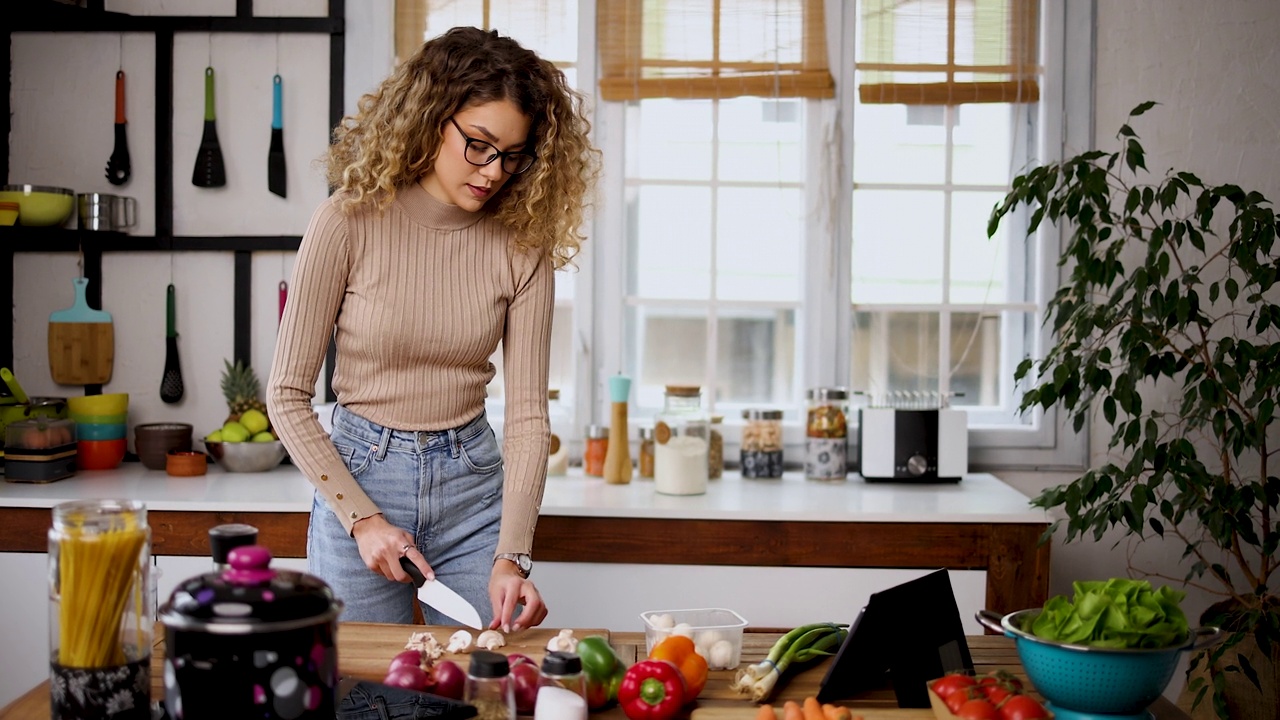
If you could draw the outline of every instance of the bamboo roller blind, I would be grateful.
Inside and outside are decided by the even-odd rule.
[[[822,0],[600,0],[597,10],[600,69],[600,98],[610,101],[628,101],[651,98],[722,99],[743,96],[829,98],[834,96],[834,81],[828,69]]]
[[[956,105],[964,103],[1026,103],[1038,101],[1038,0],[863,0],[859,28],[859,98],[862,103],[926,105]]]

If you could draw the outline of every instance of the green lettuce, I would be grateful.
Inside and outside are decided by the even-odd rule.
[[[1078,581],[1073,584],[1074,601],[1060,595],[1050,598],[1032,622],[1030,632],[1037,637],[1056,642],[1099,647],[1120,648],[1165,648],[1185,642],[1189,634],[1189,626],[1180,604],[1186,594],[1166,586],[1153,589],[1148,581],[1114,578],[1106,581]]]

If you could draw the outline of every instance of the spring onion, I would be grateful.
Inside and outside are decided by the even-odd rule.
[[[765,660],[748,666],[740,670],[730,687],[742,695],[748,695],[756,702],[766,702],[771,696],[778,680],[793,663],[804,663],[820,657],[833,655],[847,635],[847,625],[827,622],[800,626],[787,633],[774,644]]]

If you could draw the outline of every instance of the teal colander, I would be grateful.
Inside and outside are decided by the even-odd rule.
[[[1136,714],[1144,710],[1162,694],[1172,676],[1181,652],[1206,647],[1217,642],[1221,634],[1217,627],[1202,627],[1192,630],[1187,641],[1180,646],[1158,649],[1121,649],[1092,647],[1054,642],[1037,637],[1022,629],[1029,626],[1041,609],[1037,608],[1001,615],[982,609],[976,615],[977,621],[987,628],[1014,638],[1019,657],[1027,676],[1038,692],[1054,706],[1079,712],[1112,715]]]

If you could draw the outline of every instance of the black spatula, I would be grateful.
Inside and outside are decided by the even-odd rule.
[[[166,325],[166,361],[160,389],[160,396],[163,402],[172,404],[180,401],[184,394],[184,385],[181,373],[177,343],[175,301],[175,288],[173,284],[169,284],[167,290]]]
[[[271,192],[281,197],[286,197],[286,168],[282,135],[282,79],[277,73],[273,78],[273,114],[271,136],[268,158],[268,187]]]
[[[214,69],[208,66],[205,71],[205,105],[203,134],[197,155],[192,178],[193,184],[199,187],[223,187],[226,182],[224,163],[217,135],[214,96]]]

